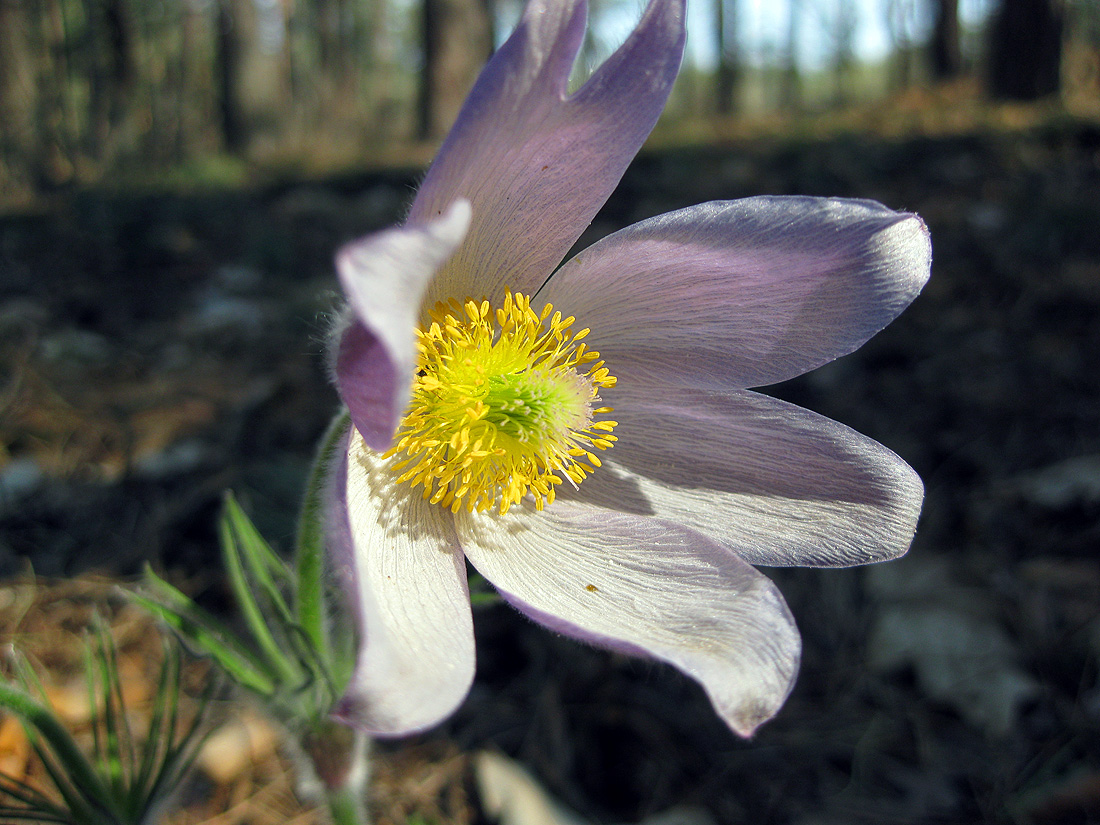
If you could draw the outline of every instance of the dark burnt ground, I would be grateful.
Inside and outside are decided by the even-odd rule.
[[[833,137],[819,142],[769,139],[645,154],[595,222],[587,241],[636,219],[710,199],[769,193],[867,197],[920,213],[933,230],[934,279],[911,309],[858,353],[770,391],[851,425],[896,450],[918,470],[928,486],[924,517],[909,559],[876,569],[771,571],[799,620],[806,643],[801,677],[784,711],[747,744],[726,732],[695,685],[667,668],[605,654],[550,635],[501,606],[478,613],[480,672],[469,702],[442,730],[420,738],[422,747],[446,737],[463,749],[494,747],[521,758],[567,805],[603,821],[634,820],[677,804],[701,806],[721,823],[1081,823],[1100,821],[1100,371],[1100,128],[1065,118],[1037,126],[922,138]],[[302,479],[314,444],[335,406],[321,357],[328,310],[336,303],[330,256],[340,242],[398,218],[416,177],[396,173],[264,186],[244,192],[176,196],[90,193],[60,199],[38,214],[0,218],[1,443],[0,568],[12,575],[28,559],[44,575],[71,575],[92,568],[129,576],[146,560],[190,580],[212,604],[222,599],[212,531],[222,489],[235,488],[271,538],[287,545]]]

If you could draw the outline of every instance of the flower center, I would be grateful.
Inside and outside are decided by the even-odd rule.
[[[555,487],[567,479],[575,487],[601,462],[593,450],[609,449],[617,438],[611,433],[617,422],[593,418],[613,411],[611,407],[597,406],[599,389],[614,386],[616,380],[583,341],[590,330],[571,331],[575,318],[564,317],[548,303],[538,315],[531,309],[529,296],[507,292],[502,308],[493,310],[488,301],[438,304],[430,313],[430,326],[418,330],[419,368],[413,385],[411,407],[399,426],[394,444],[385,457],[395,456],[399,480],[424,487],[424,498],[453,510],[484,511],[497,504],[501,515],[530,493],[538,510],[555,499]]]

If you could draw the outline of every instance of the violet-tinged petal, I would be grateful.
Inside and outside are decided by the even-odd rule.
[[[337,576],[355,584],[351,600],[360,634],[360,645],[351,682],[332,714],[343,722],[377,736],[409,734],[434,725],[453,712],[466,695],[473,678],[475,658],[472,623],[464,560],[457,543],[451,513],[427,502],[407,484],[398,484],[382,459],[353,430],[346,459],[336,470],[335,489],[344,495],[329,510],[335,529],[330,539]]]
[[[800,642],[791,614],[775,586],[750,566],[699,534],[658,520],[561,500],[539,513],[528,501],[511,509],[507,515],[459,513],[455,521],[466,556],[512,605],[551,629],[599,645],[637,655],[648,655],[672,664],[701,683],[718,712],[734,731],[746,737],[777,712],[790,690],[798,667]]]
[[[927,230],[919,218],[867,201],[790,197],[757,197],[744,200],[708,203],[655,217],[608,236],[566,263],[538,296],[592,328],[591,342],[621,381],[643,383],[653,378],[669,384],[736,389],[772,384],[798,375],[852,351],[894,319],[916,296],[929,276],[931,253]]]
[[[410,384],[416,365],[415,333],[424,292],[431,278],[462,242],[470,222],[470,205],[456,200],[441,217],[373,234],[343,247],[335,257],[339,278],[354,315],[341,333],[336,353],[335,370],[336,384],[355,425],[371,448],[382,451],[389,447],[395,429],[408,402]]]
[[[563,489],[562,496],[672,521],[704,534],[752,564],[779,566],[847,566],[887,560],[904,554],[914,534],[923,496],[923,485],[914,471],[899,457],[876,442],[836,422],[790,404],[745,390],[727,394],[690,389],[649,387],[645,390],[616,389],[613,398],[619,441],[604,457],[603,465],[574,492]]]
[[[528,294],[537,289],[566,253],[608,197],[654,125],[666,101],[681,60],[684,41],[684,0],[652,0],[634,32],[576,93],[567,97],[567,81],[584,32],[586,10],[584,0],[532,0],[513,34],[484,69],[425,179],[409,214],[412,221],[428,220],[456,198],[467,198],[473,205],[474,219],[465,243],[441,272],[429,291],[428,301],[485,297],[499,299],[505,285]]]
[[[363,629],[358,623],[363,619],[356,607],[358,589],[355,576],[356,564],[355,549],[348,520],[347,489],[347,451],[352,441],[352,427],[349,421],[341,434],[337,436],[337,446],[330,464],[326,467],[321,492],[321,501],[323,510],[326,557],[326,568],[339,592],[346,598],[342,606],[355,624],[355,631],[360,634]]]

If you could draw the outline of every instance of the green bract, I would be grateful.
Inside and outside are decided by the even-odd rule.
[[[196,654],[210,657],[231,681],[262,701],[263,709],[287,729],[310,764],[301,767],[314,775],[337,824],[363,822],[366,738],[329,719],[332,708],[346,686],[354,658],[354,628],[328,624],[330,593],[323,576],[324,533],[321,488],[335,445],[347,426],[345,415],[337,420],[324,441],[309,481],[298,534],[296,567],[288,566],[267,543],[231,494],[227,494],[219,529],[226,570],[244,625],[243,633],[230,628],[149,569],[146,573],[146,591],[133,597],[172,628]]]

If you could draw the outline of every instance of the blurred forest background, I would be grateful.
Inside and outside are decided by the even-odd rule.
[[[786,707],[748,743],[731,736],[694,683],[671,669],[590,649],[550,635],[502,605],[477,612],[478,675],[467,704],[441,729],[376,750],[375,809],[379,825],[484,823],[472,786],[469,754],[486,747],[520,759],[556,797],[591,821],[633,822],[675,806],[691,806],[696,825],[1085,825],[1100,822],[1100,50],[1100,2],[1094,0],[688,0],[689,50],[665,117],[577,248],[635,221],[711,199],[777,194],[862,197],[921,214],[933,232],[933,279],[910,309],[858,352],[767,391],[850,425],[901,454],[926,481],[926,503],[912,551],[901,561],[850,570],[771,570],[804,634],[803,670]],[[337,295],[332,261],[339,244],[401,220],[421,175],[480,66],[520,15],[520,0],[0,0],[0,576],[0,641],[30,648],[58,686],[83,685],[78,644],[93,608],[110,617],[126,664],[144,674],[157,647],[151,622],[111,590],[148,562],[212,609],[232,615],[215,529],[223,491],[231,489],[279,549],[292,548],[295,518],[314,448],[339,402],[326,377],[324,347]],[[321,823],[300,798],[269,734],[265,752],[246,752],[234,774],[207,772],[186,789],[173,823]],[[578,79],[609,53],[638,19],[640,0],[593,0]],[[28,571],[55,581],[33,587]],[[0,763],[14,758],[0,736]]]
[[[202,182],[241,175],[245,161],[288,170],[320,170],[369,162],[424,162],[430,154],[410,152],[410,144],[441,138],[483,62],[521,13],[517,0],[0,0],[0,181],[5,199],[100,180],[146,181],[174,173],[176,180]],[[898,97],[912,88],[967,81],[994,99],[1096,98],[1100,84],[1100,3],[1087,0],[691,0],[689,56],[663,122],[663,131],[692,135],[722,118],[810,113]],[[640,4],[629,0],[591,0],[589,33],[578,66],[585,73],[609,53],[636,15]]]

